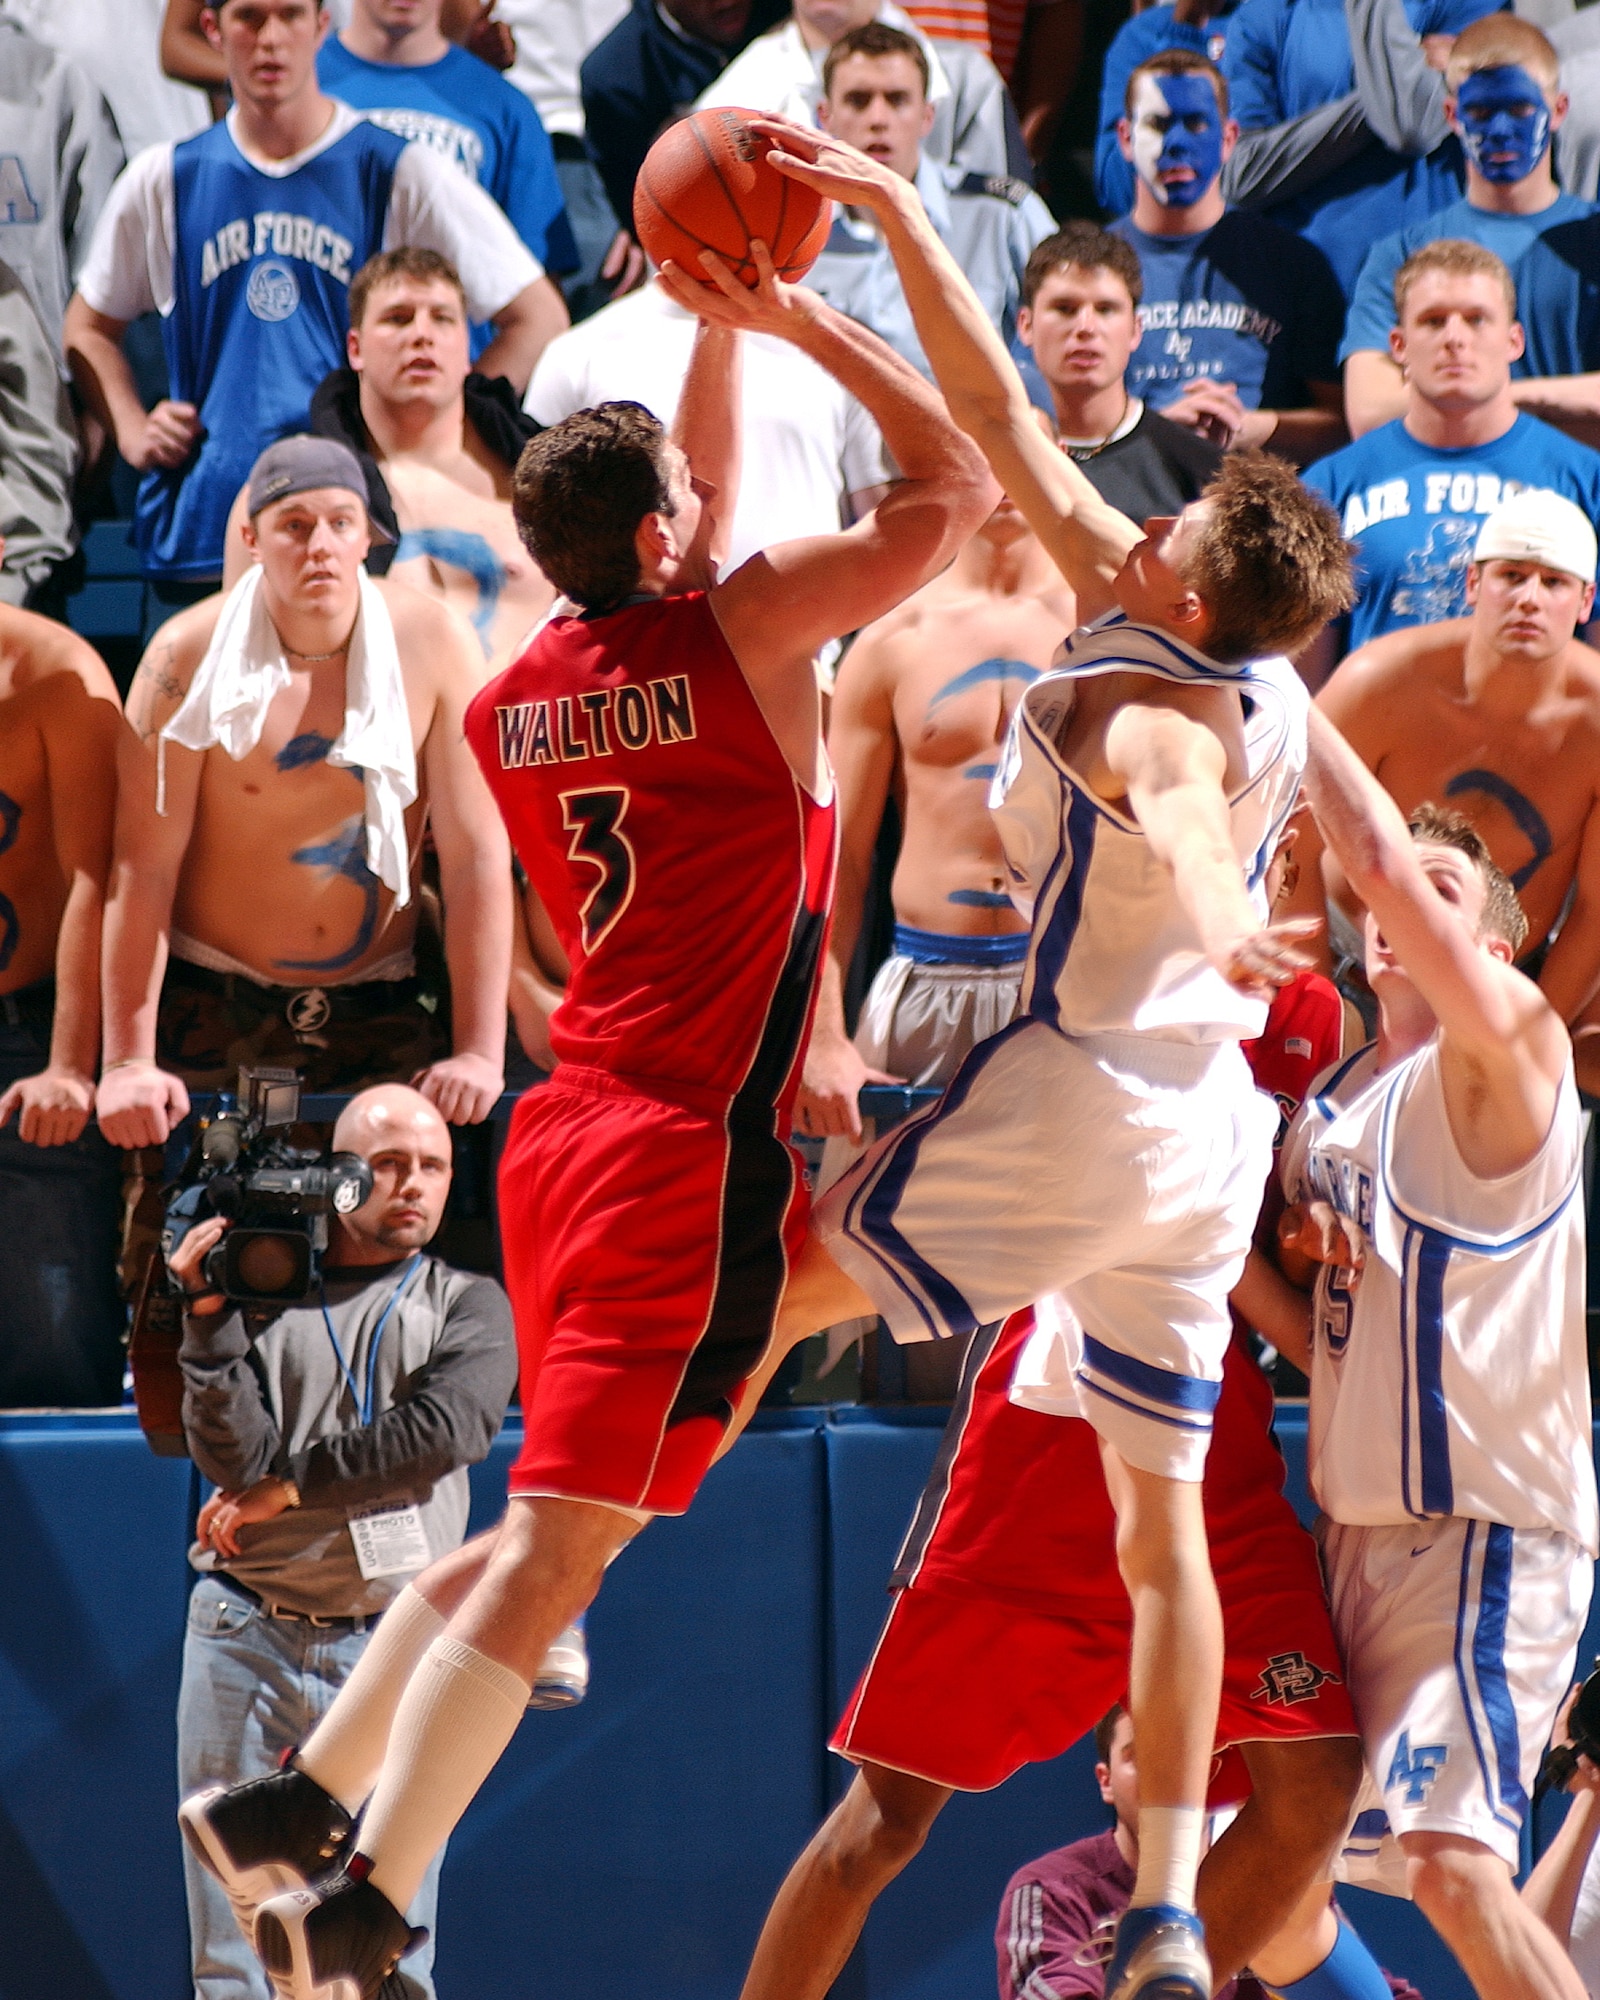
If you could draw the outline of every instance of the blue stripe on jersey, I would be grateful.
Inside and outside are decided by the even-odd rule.
[[[1080,1370],[1075,1372],[1075,1380],[1080,1386],[1125,1410],[1151,1421],[1194,1432],[1210,1432],[1213,1426],[1210,1417],[1195,1419],[1168,1415],[1114,1394]]]
[[[1442,1379],[1444,1336],[1444,1284],[1453,1246],[1434,1230],[1422,1230],[1415,1265],[1415,1340],[1418,1431],[1423,1513],[1449,1516],[1453,1511],[1453,1479],[1450,1458],[1448,1418]]]
[[[1035,948],[1029,1008],[1032,1017],[1060,1029],[1060,999],[1058,984],[1081,919],[1084,895],[1099,822],[1098,808],[1086,792],[1062,779],[1062,789],[1068,800],[1062,837],[1069,870]],[[1059,849],[1050,871],[1053,876],[1064,856]]]
[[[1118,1351],[1085,1332],[1083,1336],[1083,1355],[1087,1364],[1125,1389],[1175,1407],[1209,1413],[1215,1410],[1222,1383],[1167,1370]]]
[[[221,574],[227,514],[257,455],[277,437],[306,429],[312,392],[329,372],[344,365],[350,278],[381,245],[394,173],[406,141],[363,120],[288,176],[265,175],[240,152],[223,122],[173,148],[173,308],[162,325],[172,398],[198,405],[202,441],[182,467],[145,473],[134,510],[136,538],[148,572],[171,579],[201,579]]]
[[[1468,1521],[1463,1543],[1454,1651],[1458,1688],[1487,1802],[1496,1819],[1519,1832],[1528,1807],[1520,1780],[1520,1759],[1514,1714],[1504,1669],[1504,1648],[1514,1532],[1507,1526]],[[1480,1568],[1477,1609],[1471,1649],[1472,1675],[1469,1682],[1465,1631],[1473,1590],[1473,1557],[1480,1528],[1486,1536]],[[1474,1683],[1491,1732],[1497,1775],[1491,1775],[1473,1700]],[[1516,1816],[1501,1809],[1510,1805]],[[1506,1788],[1509,1768],[1511,1789]]]
[[[1479,1613],[1473,1641],[1473,1657],[1480,1693],[1493,1736],[1500,1803],[1514,1811],[1519,1829],[1529,1805],[1520,1777],[1520,1750],[1515,1711],[1506,1676],[1505,1651],[1515,1532],[1508,1524],[1488,1523],[1479,1597]]]
[[[1026,1019],[1014,1022],[970,1051],[939,1103],[923,1117],[900,1128],[904,1135],[890,1149],[876,1178],[857,1191],[847,1210],[846,1224],[852,1237],[873,1252],[915,1305],[933,1337],[972,1331],[978,1323],[972,1308],[954,1284],[919,1254],[895,1225],[893,1217],[916,1164],[922,1141],[934,1122],[950,1116],[962,1106],[985,1065],[1006,1041],[1030,1023]],[[927,1302],[913,1291],[902,1272],[921,1287]]]
[[[1402,1244],[1399,1293],[1400,1313],[1400,1356],[1402,1369],[1400,1466],[1402,1486],[1402,1500],[1407,1512],[1421,1519],[1421,1511],[1414,1502],[1411,1480],[1412,1403],[1414,1383],[1412,1360],[1412,1329],[1414,1322],[1412,1283],[1418,1231],[1408,1228]]]
[[[1341,1107],[1334,1100],[1334,1094],[1362,1057],[1369,1053],[1373,1045],[1370,1041],[1341,1062],[1321,1090],[1315,1094],[1313,1101],[1317,1110],[1324,1119],[1331,1122],[1339,1114]]]

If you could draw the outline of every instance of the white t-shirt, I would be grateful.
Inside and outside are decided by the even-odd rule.
[[[3,12],[15,18],[39,40],[61,51],[85,71],[110,105],[124,147],[130,156],[151,144],[185,138],[205,129],[211,122],[210,106],[203,91],[172,81],[160,70],[159,43],[165,0],[4,0]]]
[[[845,496],[885,482],[889,476],[877,427],[862,405],[808,356],[772,335],[746,335],[744,345],[742,474],[725,575],[759,550],[790,540],[839,530]],[[640,402],[667,425],[673,421],[698,321],[652,283],[558,336],[543,352],[527,392],[523,407],[544,425],[601,402],[626,399]]]
[[[585,129],[579,90],[579,65],[628,10],[628,0],[497,0],[496,17],[512,29],[518,57],[506,77],[533,102],[548,133],[582,136]]]
[[[461,276],[472,318],[489,320],[543,273],[491,196],[424,143],[407,144],[394,169],[382,240],[384,249],[405,245],[434,249],[451,260]],[[151,310],[167,315],[173,309],[174,201],[173,146],[167,142],[147,148],[121,173],[103,210],[77,288],[90,308],[122,322]],[[236,109],[228,114],[229,132],[250,164],[270,178],[287,178],[342,138],[364,115],[332,100],[334,116],[313,145],[283,160],[267,160],[239,145]]]
[[[696,101],[696,109],[724,105],[762,110],[808,124],[816,124],[816,110],[822,94],[821,74],[825,50],[812,51],[806,44],[793,18],[755,39],[732,60]],[[874,18],[913,36],[922,46],[930,67],[929,102],[939,104],[951,94],[951,85],[935,47],[916,22],[890,0],[883,0]]]

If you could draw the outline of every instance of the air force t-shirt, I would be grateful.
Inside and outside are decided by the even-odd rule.
[[[1343,314],[1343,298],[1327,259],[1313,244],[1265,218],[1230,210],[1210,229],[1191,236],[1163,237],[1147,234],[1125,217],[1111,228],[1137,251],[1143,275],[1142,336],[1125,376],[1128,390],[1159,411],[1179,397],[1189,382],[1200,377],[1234,383],[1245,408],[1294,409],[1312,404],[1311,383],[1337,383],[1336,332]]]
[[[1358,600],[1349,620],[1351,649],[1389,630],[1447,620],[1465,613],[1465,575],[1483,518],[1505,499],[1526,488],[1551,490],[1577,503],[1591,521],[1600,522],[1600,455],[1524,412],[1501,437],[1485,445],[1447,449],[1422,445],[1396,419],[1307,468],[1303,480],[1336,507],[1345,536],[1356,545]]]

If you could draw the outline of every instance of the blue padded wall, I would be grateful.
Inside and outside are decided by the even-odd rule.
[[[939,1439],[935,1413],[843,1410],[767,1418],[711,1476],[691,1516],[656,1526],[618,1561],[590,1625],[595,1677],[588,1702],[571,1714],[531,1715],[453,1841],[441,1904],[441,2000],[608,2000],[620,1983],[660,2000],[733,2000],[769,1898],[845,1776],[824,1738],[877,1634],[890,1561]],[[181,2000],[188,1986],[174,1787],[174,1715],[188,1574],[183,1558],[191,1468],[150,1455],[129,1413],[56,1417],[0,1416],[0,1979],[0,2000]],[[837,1991],[841,2000],[978,2000],[994,1991],[993,1926],[1004,1879],[1021,1861],[1105,1824],[1091,1779],[1092,1749],[1085,1745],[989,1795],[953,1800],[919,1858],[882,1900]],[[1347,1906],[1380,1957],[1434,2000],[1471,2000],[1464,1978],[1411,1906],[1347,1891]],[[473,1478],[476,1527],[497,1516],[517,1435],[511,1429]],[[1304,1414],[1280,1412],[1291,1494],[1304,1505]],[[1600,1650],[1599,1617],[1592,1618],[1581,1665]]]

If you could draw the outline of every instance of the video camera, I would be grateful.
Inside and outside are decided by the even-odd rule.
[[[301,1084],[294,1070],[246,1067],[240,1071],[238,1094],[221,1093],[211,1117],[203,1120],[174,1194],[168,1202],[161,1249],[167,1262],[190,1229],[209,1217],[225,1216],[232,1226],[206,1255],[202,1268],[205,1281],[239,1304],[280,1305],[299,1304],[315,1294],[329,1237],[328,1216],[355,1212],[371,1194],[374,1179],[366,1161],[351,1153],[324,1154],[289,1144],[285,1134],[299,1119]]]
[[[1595,1669],[1582,1684],[1573,1702],[1567,1723],[1568,1741],[1547,1750],[1541,1764],[1533,1797],[1535,1806],[1553,1789],[1565,1789],[1577,1772],[1580,1754],[1600,1768],[1600,1659]]]

